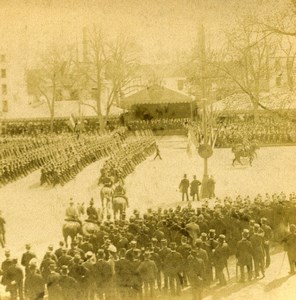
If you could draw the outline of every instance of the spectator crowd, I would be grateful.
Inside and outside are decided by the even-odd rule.
[[[228,284],[230,263],[235,263],[240,271],[238,280],[242,282],[255,280],[264,276],[272,262],[270,254],[270,246],[277,241],[283,242],[289,258],[291,275],[295,273],[295,257],[291,255],[296,251],[296,216],[296,194],[257,195],[254,199],[239,196],[235,199],[227,198],[221,200],[217,198],[215,203],[212,207],[205,201],[200,208],[193,209],[190,201],[185,207],[149,209],[141,215],[136,209],[128,219],[124,214],[120,220],[107,219],[99,224],[100,230],[96,233],[84,236],[78,236],[72,243],[70,248],[66,248],[64,241],[60,241],[59,246],[49,245],[44,257],[40,257],[40,265],[30,245],[26,245],[26,252],[22,255],[19,266],[18,259],[8,250],[4,251],[6,257],[1,266],[2,283],[11,295],[11,299],[25,299],[42,299],[46,293],[49,300],[94,299],[154,299],[159,292],[162,296],[182,295],[184,287],[190,286],[193,299],[202,299],[203,291],[211,289],[216,282],[222,287]],[[229,259],[232,255],[236,256],[236,261]],[[290,233],[288,233],[288,224],[290,224]],[[86,209],[87,214],[92,210]]]

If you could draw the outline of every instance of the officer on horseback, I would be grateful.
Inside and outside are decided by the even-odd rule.
[[[74,207],[74,203],[71,197],[70,201],[69,206],[66,210],[65,214],[66,216],[65,221],[75,221],[81,224],[81,222],[78,217],[78,213],[76,208]]]

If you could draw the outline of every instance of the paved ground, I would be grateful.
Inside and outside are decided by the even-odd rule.
[[[88,202],[92,196],[99,206],[99,191],[96,183],[102,162],[97,162],[84,169],[75,179],[62,187],[48,188],[39,186],[40,171],[38,171],[25,178],[19,180],[0,189],[0,206],[7,221],[7,245],[15,255],[19,256],[24,250],[24,245],[28,242],[32,244],[35,252],[41,257],[49,243],[57,244],[62,237],[61,230],[65,209],[71,196],[77,202]],[[229,149],[217,149],[209,162],[209,172],[214,176],[217,183],[216,192],[219,197],[226,195],[254,195],[258,192],[263,193],[267,191],[271,193],[283,191],[290,192],[295,190],[296,147],[281,147],[277,148],[263,148],[258,151],[258,157],[254,162],[253,167],[245,166],[232,167],[231,163],[233,155]],[[202,160],[195,155],[189,158],[186,151],[186,139],[182,137],[158,138],[163,161],[154,161],[152,156],[138,167],[134,173],[129,176],[126,181],[130,203],[129,213],[136,208],[143,211],[150,207],[162,205],[164,207],[176,205],[180,199],[177,185],[185,172],[191,179],[194,173],[201,179],[202,174]],[[283,253],[278,253],[273,259],[273,263],[267,273],[266,278],[255,283],[250,286],[233,283],[222,291],[217,292],[213,289],[207,299],[220,299],[224,294],[225,299],[296,299],[296,277],[287,277],[288,271],[287,258],[281,268]],[[189,299],[189,291],[187,291],[182,298]],[[231,277],[235,276],[235,270],[231,269]],[[3,248],[0,252],[0,259],[3,259]]]

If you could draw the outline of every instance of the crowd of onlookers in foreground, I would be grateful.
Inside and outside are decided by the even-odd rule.
[[[124,213],[120,220],[112,221],[110,217],[98,224],[99,230],[87,236],[77,236],[68,249],[62,240],[57,248],[50,244],[43,257],[38,257],[40,265],[30,245],[26,245],[26,251],[22,256],[20,262],[9,250],[5,251],[5,259],[1,264],[2,283],[11,295],[11,299],[34,299],[42,299],[46,293],[49,300],[100,299],[154,299],[159,292],[164,296],[182,295],[184,287],[189,286],[194,299],[202,299],[203,291],[210,288],[216,283],[223,288],[234,276],[232,264],[236,264],[238,280],[242,282],[255,280],[264,277],[272,261],[270,250],[272,243],[279,241],[283,242],[289,258],[291,275],[295,273],[295,265],[296,237],[295,227],[296,219],[296,194],[258,195],[254,198],[238,196],[235,200],[228,197],[222,200],[217,198],[215,204],[211,208],[205,200],[200,208],[193,208],[190,201],[185,207],[149,209],[141,215],[136,209],[128,219]],[[229,259],[232,255],[236,256],[237,262]],[[87,208],[85,213],[90,214],[92,209]],[[287,231],[290,223],[290,232]]]

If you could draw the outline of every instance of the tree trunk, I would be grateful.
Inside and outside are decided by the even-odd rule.
[[[54,114],[51,113],[50,118],[50,132],[53,133],[54,125]]]
[[[253,102],[253,112],[254,122],[257,123],[258,123],[259,119],[258,103],[255,99]]]

